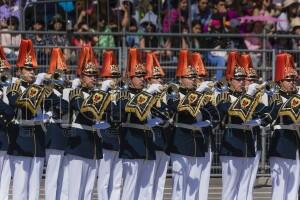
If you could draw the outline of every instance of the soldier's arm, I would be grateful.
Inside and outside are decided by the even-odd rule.
[[[208,120],[211,122],[212,126],[212,127],[216,127],[220,122],[220,117],[218,109],[213,105],[212,104],[210,101],[209,103],[208,103],[200,110],[203,118],[203,121]]]
[[[84,100],[84,96],[81,90],[79,89],[75,89],[71,91],[69,96],[70,104],[70,105],[73,110],[80,111],[82,104]]]
[[[10,122],[13,119],[14,115],[14,111],[12,107],[6,104],[2,101],[0,101],[0,121],[6,123]]]
[[[262,109],[255,113],[255,116],[257,116],[257,118],[261,119],[262,122],[260,123],[264,126],[268,126],[266,125],[270,124],[274,121],[275,121],[278,115],[279,110],[282,104],[275,101],[269,106],[264,106],[263,109]]]
[[[21,95],[21,89],[19,83],[14,83],[8,87],[6,94],[10,106],[15,107],[16,105],[17,98]]]

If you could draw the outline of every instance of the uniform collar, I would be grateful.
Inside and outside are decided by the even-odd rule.
[[[129,87],[129,92],[135,94],[137,94],[142,91],[141,89],[137,89],[135,88]]]
[[[296,94],[297,92],[296,91],[290,92],[288,92],[284,90],[280,89],[279,92],[280,95],[287,99],[292,95]]]
[[[179,87],[179,92],[185,95],[189,92],[193,90],[194,89],[182,88],[184,87]]]
[[[229,90],[229,94],[234,96],[237,97],[241,96],[243,93],[244,92],[240,92],[233,90],[231,87]]]
[[[20,84],[22,86],[26,88],[30,86],[31,84],[30,83],[25,81],[21,79]]]

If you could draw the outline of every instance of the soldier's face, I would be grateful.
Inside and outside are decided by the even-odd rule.
[[[89,88],[93,88],[96,83],[96,76],[94,76],[82,75],[81,80],[82,85],[85,87]]]
[[[136,89],[143,89],[145,85],[145,80],[143,76],[136,76],[132,78],[131,79],[131,85]]]
[[[245,82],[245,87],[247,88],[250,84],[255,83],[257,82],[253,80],[250,80],[246,79]]]
[[[196,87],[196,85],[195,78],[188,77],[184,77],[180,79],[180,83],[183,88],[192,89]]]
[[[284,91],[291,92],[295,91],[296,89],[296,83],[294,79],[286,79],[282,81],[281,82],[281,87]]]
[[[24,81],[29,83],[33,83],[35,77],[34,70],[32,69],[26,68],[22,68],[20,74],[21,79],[24,80]]]
[[[162,78],[151,78],[149,81],[150,84],[163,84],[163,82]]]
[[[241,78],[237,79],[232,79],[231,81],[231,85],[234,90],[238,92],[242,92],[245,86],[245,79]]]

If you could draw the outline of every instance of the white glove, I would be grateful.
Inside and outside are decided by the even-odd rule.
[[[195,90],[198,92],[203,92],[209,89],[211,87],[209,86],[213,84],[213,82],[211,81],[206,81],[202,82],[198,88]]]
[[[81,83],[80,79],[79,78],[75,78],[72,82],[72,88],[74,89],[79,87]]]
[[[113,80],[106,80],[102,82],[101,86],[101,90],[106,92],[110,87],[111,89],[112,83],[113,85]]]
[[[145,89],[147,90],[145,91],[151,94],[157,93],[161,92],[162,88],[162,85],[160,84],[152,84],[148,87],[150,88]]]
[[[251,96],[254,96],[257,91],[257,87],[260,85],[256,83],[253,83],[249,85],[246,93],[247,94]]]
[[[46,73],[39,73],[37,76],[36,80],[35,80],[34,84],[39,85],[41,85],[45,79],[46,75]]]
[[[12,77],[12,82],[13,84],[17,82],[19,79],[16,77]]]
[[[300,95],[300,88],[297,88],[298,91],[297,94]]]

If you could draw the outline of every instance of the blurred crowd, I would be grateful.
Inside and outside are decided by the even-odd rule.
[[[204,59],[213,66],[225,66],[226,52],[217,49],[248,49],[252,51],[251,55],[255,66],[261,66],[261,52],[255,50],[266,49],[274,49],[278,50],[291,49],[300,50],[300,39],[277,38],[271,37],[264,43],[262,37],[226,38],[220,37],[186,36],[185,33],[254,33],[259,34],[264,33],[270,35],[275,34],[300,34],[300,9],[298,0],[83,0],[44,2],[40,0],[0,0],[0,10],[1,30],[16,30],[20,28],[21,13],[23,13],[23,29],[27,30],[42,31],[87,32],[102,32],[106,34],[96,35],[82,35],[54,34],[48,35],[38,34],[26,35],[37,45],[52,45],[80,47],[87,44],[97,47],[104,48],[120,47],[126,45],[127,47],[158,48],[157,52],[160,56],[175,59],[174,51],[167,50],[172,48],[214,49],[204,53]],[[18,46],[21,38],[20,34],[1,33],[1,44],[5,46],[14,45]],[[126,34],[126,38],[120,35],[108,34],[112,32],[149,33],[145,35]],[[15,57],[18,53],[10,48],[5,48],[6,53],[11,57]],[[176,36],[159,36],[150,33],[180,33]],[[44,51],[39,54],[48,53]],[[64,53],[71,54],[69,51]]]

